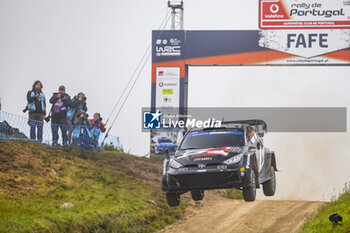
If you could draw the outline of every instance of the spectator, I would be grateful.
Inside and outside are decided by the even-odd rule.
[[[101,117],[100,113],[95,113],[93,119],[90,119],[91,125],[93,127],[95,127],[99,129],[103,132],[107,131],[106,130],[106,129],[102,121],[102,117]]]
[[[88,149],[90,146],[90,142],[92,142],[92,136],[90,131],[91,129],[91,123],[88,119],[88,114],[81,110],[74,121],[73,140],[74,145],[79,146],[83,149]]]
[[[72,98],[71,105],[68,110],[67,113],[67,121],[69,125],[75,124],[74,123],[75,119],[76,120],[78,113],[83,112],[81,111],[87,112],[86,99],[87,99],[84,93],[80,92],[77,95]],[[71,127],[69,127],[68,134],[68,141],[71,142],[71,136],[73,128]]]
[[[43,92],[42,91],[43,86],[41,82],[37,80],[33,83],[32,90],[28,91],[27,96],[27,108],[29,112],[29,119],[28,123],[30,126],[30,138],[34,140],[39,140],[37,141],[42,142],[43,126],[43,121],[46,115],[46,107],[45,96]]]
[[[57,146],[59,137],[58,132],[59,128],[61,129],[62,139],[62,144],[63,146],[67,146],[67,140],[68,142],[67,135],[67,123],[68,125],[67,118],[67,111],[69,107],[73,107],[70,97],[66,92],[65,88],[62,84],[60,87],[59,85],[59,92],[53,93],[53,95],[50,100],[51,105],[52,103],[51,113],[52,125],[51,123],[52,135],[52,144],[53,146]]]
[[[70,120],[73,124],[74,122],[74,121],[77,117],[78,114],[83,111],[86,112],[87,112],[86,99],[87,101],[87,99],[84,93],[81,92],[77,94],[79,95],[74,96],[72,100],[72,107],[68,110],[67,114],[68,120]]]
[[[90,120],[92,127],[92,135],[95,146],[97,149],[99,146],[99,137],[101,132],[105,132],[106,130],[106,129],[102,121],[102,117],[101,117],[100,113],[95,113],[93,119],[90,119]]]
[[[88,114],[84,111],[80,111],[78,115],[74,121],[74,125],[78,125],[83,126],[91,127],[91,123],[88,119]]]

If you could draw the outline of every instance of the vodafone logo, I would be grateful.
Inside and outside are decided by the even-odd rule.
[[[160,82],[159,85],[159,87],[163,87],[164,83],[162,82]]]
[[[276,4],[272,4],[270,7],[270,12],[273,13],[277,13],[279,10],[279,6]]]

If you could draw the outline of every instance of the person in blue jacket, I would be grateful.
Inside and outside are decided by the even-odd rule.
[[[33,83],[32,90],[28,91],[27,96],[27,108],[29,112],[29,119],[28,123],[30,127],[30,138],[37,141],[42,142],[43,128],[43,120],[45,119],[46,113],[46,105],[45,96],[43,92],[42,91],[43,86],[41,82],[38,80]]]
[[[84,93],[83,92],[79,92],[78,94],[71,99],[71,105],[68,109],[67,114],[67,121],[70,126],[68,132],[68,142],[71,143],[71,137],[73,129],[72,125],[73,125],[76,119],[82,111],[87,112],[87,106],[86,101],[87,99]]]

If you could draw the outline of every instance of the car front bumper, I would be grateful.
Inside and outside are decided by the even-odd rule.
[[[182,168],[176,169],[170,168],[167,174],[163,177],[162,186],[162,191],[168,192],[198,190],[220,189],[231,188],[235,188],[240,189],[250,184],[250,180],[248,176],[250,172],[243,168],[238,166],[235,166],[227,168],[217,167],[223,165],[217,165],[203,169],[199,169],[195,167],[189,168]]]

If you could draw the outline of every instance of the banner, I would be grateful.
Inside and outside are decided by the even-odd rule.
[[[339,29],[350,28],[350,0],[297,0],[259,0],[259,28],[262,29]]]
[[[180,101],[179,97],[180,93],[180,68],[178,67],[158,67],[156,70],[157,74],[156,89],[156,106],[157,108],[168,107],[172,107],[176,108],[179,107],[179,103]]]

